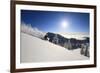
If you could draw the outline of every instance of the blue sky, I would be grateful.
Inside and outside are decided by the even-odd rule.
[[[31,24],[31,26],[37,28],[42,31],[47,32],[80,32],[85,33],[83,32],[89,33],[89,22],[90,18],[89,17],[89,13],[85,13],[69,12],[64,12],[48,11],[43,11],[27,10],[21,10],[21,23],[24,23],[28,25],[29,24]]]

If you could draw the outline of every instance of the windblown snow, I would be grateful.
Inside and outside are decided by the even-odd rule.
[[[23,32],[28,34],[42,39],[46,33],[45,33],[34,27],[34,28],[30,25],[32,24],[28,25],[30,24],[27,25],[23,23],[22,25],[21,23],[21,32]]]

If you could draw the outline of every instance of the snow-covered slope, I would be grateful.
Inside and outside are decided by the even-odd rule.
[[[80,49],[72,50],[70,51],[66,49],[65,48],[58,45],[56,45],[52,43],[51,43],[48,41],[43,40],[33,36],[29,35],[25,33],[21,32],[21,61],[22,63],[27,62],[44,62],[59,61],[66,61],[81,60],[85,60],[90,58],[84,56],[80,54]]]

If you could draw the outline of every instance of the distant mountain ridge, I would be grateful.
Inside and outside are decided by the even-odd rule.
[[[47,32],[44,38],[45,39],[49,38],[49,41],[55,44],[62,46],[66,48],[71,49],[81,48],[82,43],[83,44],[85,44],[89,43],[89,37],[84,37],[85,39],[84,40],[80,40],[73,38],[66,38],[59,34],[55,34],[55,33],[48,32],[48,34]],[[67,45],[67,46],[66,47],[66,45]]]

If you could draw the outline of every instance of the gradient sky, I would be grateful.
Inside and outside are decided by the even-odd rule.
[[[49,11],[42,11],[28,10],[21,10],[21,23],[24,23],[28,25],[29,24],[31,24],[32,27],[35,27],[42,31],[47,32],[82,32],[89,33],[89,19],[90,21],[89,17],[89,13],[84,13],[70,12],[63,12]],[[63,21],[67,22],[67,24],[66,28],[63,28],[62,25]]]

